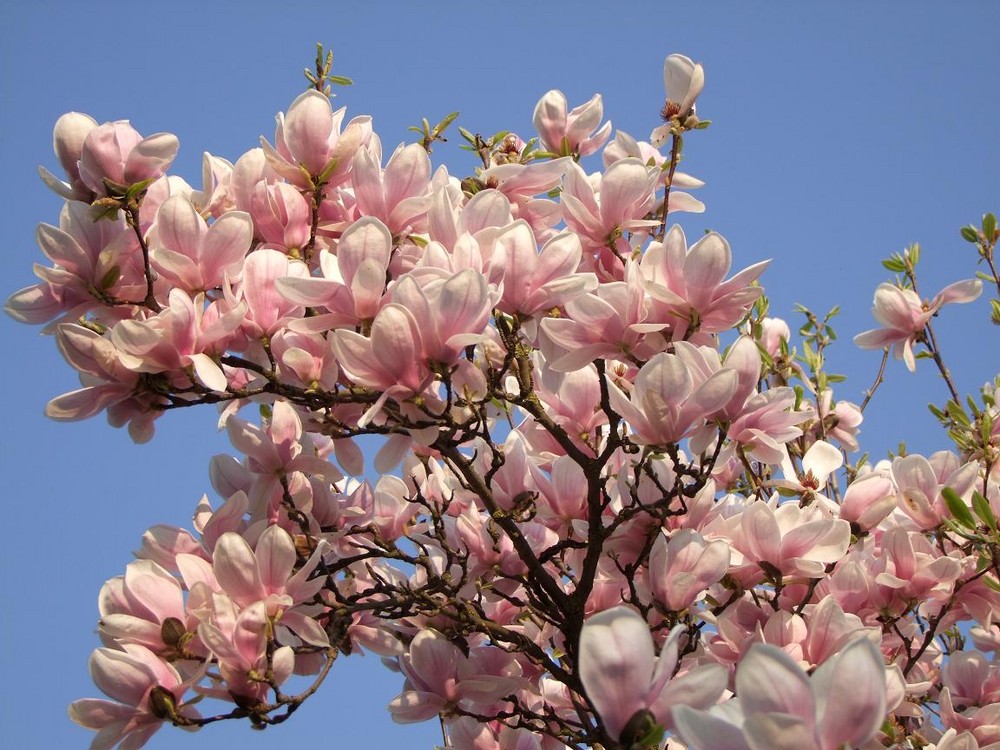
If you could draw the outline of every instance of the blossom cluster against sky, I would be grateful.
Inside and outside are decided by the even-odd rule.
[[[662,104],[662,60],[666,53],[680,51],[705,64],[707,78],[698,113],[715,124],[688,139],[683,169],[708,183],[697,193],[708,211],[680,219],[690,238],[711,227],[728,237],[738,267],[773,257],[763,280],[776,314],[797,325],[792,306],[799,301],[821,313],[838,303],[846,309],[836,324],[843,339],[831,355],[832,369],[850,376],[837,395],[859,401],[876,374],[878,353],[856,351],[849,338],[873,326],[869,311],[875,287],[887,277],[878,260],[919,240],[927,294],[973,273],[973,250],[958,237],[958,227],[1000,207],[996,84],[1000,52],[992,41],[1000,10],[993,2],[926,3],[856,2],[828,4],[708,2],[556,3],[541,9],[516,1],[485,9],[468,3],[377,2],[368,4],[228,2],[100,5],[42,1],[5,3],[0,10],[0,95],[6,115],[1,121],[4,222],[0,226],[5,295],[32,282],[31,263],[42,260],[33,238],[37,222],[56,223],[60,201],[37,180],[36,165],[58,166],[51,151],[51,126],[63,111],[82,110],[100,121],[127,118],[144,134],[169,130],[182,142],[174,171],[199,186],[202,151],[234,158],[273,132],[274,118],[306,86],[301,74],[320,40],[336,52],[335,71],[356,81],[336,99],[351,115],[369,113],[387,148],[413,136],[406,127],[460,109],[459,124],[476,133],[508,129],[530,138],[533,106],[546,91],[558,87],[574,107],[599,92],[614,127],[647,139]],[[1,622],[0,742],[17,747],[80,747],[89,735],[64,718],[69,701],[96,693],[85,669],[95,637],[96,595],[104,580],[122,571],[145,528],[159,522],[186,525],[208,483],[207,458],[227,448],[208,411],[170,415],[151,444],[138,446],[99,419],[77,424],[53,424],[40,416],[46,400],[77,386],[50,339],[4,318],[0,330],[8,352],[4,375],[7,428],[0,451],[7,520],[0,564],[8,585]],[[153,739],[152,748],[259,747],[322,740],[341,745],[431,747],[439,736],[434,721],[414,727],[392,726],[384,707],[402,681],[369,656],[340,663],[322,692],[285,725],[262,733],[229,723],[189,736],[168,729]],[[892,361],[885,386],[863,425],[862,443],[878,456],[904,440],[925,453],[943,445],[923,404],[944,399],[944,390],[926,365],[913,375]],[[963,391],[971,391],[998,370],[984,304],[950,307],[937,325],[942,346]],[[455,135],[432,156],[460,176],[474,165]]]

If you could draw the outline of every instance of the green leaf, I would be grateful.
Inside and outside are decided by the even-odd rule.
[[[971,512],[954,489],[948,487],[944,487],[941,492],[942,496],[949,511],[954,519],[963,526],[971,530],[975,530],[976,526],[976,522]]]
[[[982,227],[983,233],[987,242],[991,242],[996,231],[997,225],[997,221],[995,215],[992,213],[988,213],[983,216]]]
[[[962,238],[971,243],[976,244],[979,240],[978,233],[975,227],[971,226],[964,226],[960,231]]]
[[[459,115],[459,110],[451,113],[441,120],[435,127],[435,133],[442,133]]]
[[[987,499],[979,492],[974,491],[972,499],[972,507],[978,518],[994,533],[998,530],[997,519],[991,508]]]
[[[894,273],[903,273],[905,270],[905,266],[903,262],[894,257],[882,261],[883,267]]]
[[[349,86],[354,84],[352,79],[344,76],[328,75],[327,80],[331,83],[338,85],[345,86]]]

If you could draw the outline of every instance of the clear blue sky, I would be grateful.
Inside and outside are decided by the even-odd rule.
[[[689,138],[684,170],[705,180],[706,214],[681,220],[690,237],[711,226],[730,239],[739,268],[767,257],[775,260],[763,279],[776,313],[789,318],[795,301],[822,311],[838,303],[845,308],[831,367],[850,376],[838,394],[859,402],[878,366],[878,353],[854,351],[849,338],[873,325],[869,312],[873,290],[885,275],[878,260],[916,240],[922,243],[924,292],[972,275],[972,250],[958,237],[958,227],[1000,207],[997,80],[1000,69],[1000,5],[993,2],[681,3],[672,2],[475,3],[439,2],[251,2],[89,3],[6,0],[0,7],[0,173],[6,176],[0,232],[3,296],[33,282],[30,264],[43,260],[32,239],[37,222],[57,223],[59,200],[36,179],[36,165],[58,168],[50,146],[52,123],[66,110],[84,111],[101,121],[128,117],[140,132],[173,131],[182,141],[175,172],[200,187],[200,154],[206,150],[233,160],[273,131],[274,117],[305,87],[301,73],[319,40],[336,51],[335,71],[357,82],[338,97],[351,114],[370,113],[387,149],[409,137],[405,126],[461,109],[460,123],[473,132],[511,129],[529,138],[534,104],[547,89],[561,88],[574,106],[600,91],[615,126],[643,139],[657,123],[663,56],[678,50],[705,64],[707,85],[698,109],[714,126]],[[6,588],[0,624],[0,745],[22,748],[85,747],[90,735],[67,721],[64,707],[74,698],[97,695],[87,675],[87,657],[95,645],[96,597],[103,580],[122,572],[144,529],[155,523],[186,525],[201,494],[208,491],[207,458],[226,449],[209,410],[161,419],[154,442],[137,447],[101,419],[70,425],[47,422],[41,414],[46,400],[78,386],[50,340],[3,317],[0,330],[8,355],[2,371],[6,427],[1,448],[5,539],[0,552]],[[383,709],[402,682],[370,656],[338,663],[325,688],[286,725],[258,733],[232,721],[189,736],[167,727],[149,744],[150,748],[251,748],[320,741],[332,747],[431,747],[438,736],[436,723],[397,728]],[[862,441],[878,454],[906,439],[914,450],[931,451],[944,445],[923,405],[945,394],[925,363],[916,377],[893,361],[888,383],[865,421]],[[943,349],[967,393],[997,372],[996,334],[981,303],[947,310],[938,324]],[[434,152],[459,174],[471,165],[453,143]]]

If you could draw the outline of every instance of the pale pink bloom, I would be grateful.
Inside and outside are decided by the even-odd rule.
[[[150,249],[150,261],[164,280],[189,293],[209,290],[222,285],[225,279],[235,279],[240,272],[245,257],[253,240],[253,225],[248,214],[238,211],[227,212],[208,226],[187,197],[177,195],[169,198],[161,205],[147,239]]]
[[[705,711],[681,707],[675,709],[675,719],[680,734],[693,750],[839,750],[845,745],[853,748],[862,745],[874,736],[885,718],[886,702],[885,668],[880,652],[868,639],[858,639],[826,661],[810,676],[781,649],[767,644],[755,644],[739,664],[736,674],[736,698]]]
[[[408,651],[398,658],[399,666],[406,678],[403,691],[388,704],[393,720],[399,723],[410,723],[424,721],[442,713],[449,714],[449,707],[489,705],[520,689],[520,681],[509,677],[484,673],[482,657],[475,657],[475,650],[468,658],[442,634],[432,629],[424,629],[411,642]]]
[[[295,655],[291,646],[281,646],[268,655],[268,636],[271,626],[266,604],[261,600],[241,609],[224,593],[213,593],[204,596],[208,605],[198,629],[199,637],[217,659],[219,672],[225,681],[225,687],[217,689],[202,689],[204,693],[231,701],[233,696],[239,696],[243,705],[265,702],[271,686],[257,678],[270,671],[276,684],[280,685],[291,676],[295,663]]]
[[[793,389],[781,386],[750,397],[745,404],[741,414],[734,419],[727,434],[729,439],[743,446],[750,456],[764,464],[780,464],[786,456],[785,444],[802,435],[802,431],[798,426],[811,417],[812,413],[803,403],[803,410],[793,411],[797,399]]]
[[[326,309],[330,312],[292,323],[295,329],[318,333],[337,327],[354,327],[374,319],[381,306],[386,286],[386,279],[393,246],[389,230],[377,217],[365,217],[353,223],[343,233],[334,252],[323,248],[320,253],[320,270],[323,277],[300,276],[277,279],[276,288],[283,297],[299,305]]]
[[[540,99],[534,110],[533,123],[540,136],[541,145],[549,152],[562,156],[586,156],[596,152],[607,140],[611,133],[612,125],[610,120],[598,129],[603,117],[603,104],[601,95],[596,94],[587,102],[567,112],[567,99],[561,91],[551,90]]]
[[[881,473],[873,472],[860,476],[847,487],[841,504],[839,517],[855,524],[864,532],[876,527],[895,508],[897,503],[895,490],[889,478]]]
[[[982,290],[982,282],[977,278],[954,283],[946,287],[930,301],[923,300],[911,289],[903,289],[893,284],[883,283],[875,291],[873,315],[884,327],[859,334],[853,339],[856,345],[864,349],[891,348],[895,359],[903,359],[910,371],[915,371],[915,359],[912,346],[922,335],[926,325],[940,310],[945,304],[970,302],[978,298]]]
[[[959,651],[952,654],[942,669],[942,685],[951,691],[953,702],[966,706],[971,705],[985,706],[991,703],[1000,703],[1000,662],[995,658],[991,663],[980,651]]]
[[[961,498],[970,494],[978,477],[978,464],[971,462],[959,466],[956,457],[946,452],[940,452],[933,455],[934,464],[926,458],[918,454],[895,458],[892,463],[892,474],[896,485],[899,508],[921,529],[931,529],[938,525],[943,518],[952,516],[941,496],[941,491],[946,487],[953,489]]]
[[[585,441],[594,440],[599,426],[607,423],[607,416],[603,410],[593,408],[600,401],[600,381],[596,369],[591,365],[566,373],[555,370],[548,366],[539,354],[533,358],[535,377],[535,390],[551,418],[566,430],[570,436]]]
[[[649,572],[651,588],[656,598],[670,610],[682,611],[703,597],[707,588],[716,583],[726,574],[730,560],[729,544],[721,539],[709,543],[698,533],[690,529],[681,529],[668,537],[664,534],[658,535],[649,557]]]
[[[967,731],[959,732],[952,728],[946,731],[938,740],[934,745],[927,746],[928,750],[981,750],[981,747],[973,734]]]
[[[126,368],[120,361],[118,351],[111,341],[82,326],[65,324],[57,328],[56,341],[61,353],[69,364],[79,372],[83,388],[55,397],[46,405],[46,416],[61,421],[73,421],[87,418],[107,409],[109,422],[118,426],[130,422],[129,431],[135,442],[144,442],[150,439],[153,433],[152,421],[164,412],[153,407],[163,402],[163,397],[139,388],[140,375]]]
[[[764,565],[788,577],[823,578],[828,564],[837,562],[845,556],[850,542],[850,525],[846,520],[830,518],[815,505],[803,508],[793,503],[784,503],[775,508],[770,503],[751,502],[740,515],[728,520],[734,549],[732,563],[735,568],[743,568],[750,580],[761,580],[755,569]]]
[[[286,329],[276,333],[271,342],[271,351],[282,369],[282,376],[292,383],[311,389],[319,387],[333,389],[339,377],[339,368],[328,340],[319,334],[300,333]]]
[[[615,384],[609,384],[611,406],[622,415],[634,431],[633,441],[645,445],[665,445],[677,442],[685,437],[710,415],[723,407],[732,397],[738,385],[738,376],[734,370],[721,369],[707,377],[702,373],[692,372],[681,357],[673,354],[662,353],[654,356],[639,370],[628,398]]]
[[[807,617],[808,632],[803,643],[806,659],[810,665],[818,665],[828,660],[854,640],[861,637],[868,638],[877,648],[881,643],[881,634],[878,628],[866,627],[857,615],[844,612],[835,597],[827,595],[808,609]]]
[[[874,585],[870,597],[871,605],[884,611],[905,611],[915,602],[920,602],[921,611],[932,610],[950,595],[962,571],[961,563],[953,557],[944,556],[924,535],[896,526],[891,528],[882,535],[878,553],[868,572],[870,579],[874,573]]]
[[[832,474],[844,465],[844,455],[829,442],[817,440],[806,452],[801,461],[801,472],[797,472],[789,457],[784,458],[782,468],[785,480],[775,482],[775,485],[799,494],[804,498],[822,497],[825,504],[830,502],[822,495]]]
[[[832,390],[828,388],[821,392],[818,399],[818,419],[824,424],[823,431],[826,437],[838,441],[847,451],[859,451],[857,437],[863,417],[859,407],[851,402],[839,401],[834,404],[832,399],[833,395]]]
[[[179,715],[194,719],[200,716],[194,709],[183,705],[182,700],[188,686],[174,668],[142,645],[128,644],[120,650],[105,648],[94,650],[90,660],[90,673],[97,687],[113,700],[85,699],[75,701],[69,708],[70,718],[82,726],[99,732],[90,745],[92,750],[109,750],[120,743],[123,750],[137,750],[145,745],[167,718],[151,700],[152,691],[158,688],[158,701],[169,695]]]
[[[103,196],[109,194],[104,179],[124,187],[162,176],[173,162],[179,147],[178,139],[173,134],[159,133],[144,138],[125,120],[102,124],[89,130],[83,142],[79,163],[80,180],[97,195]]]
[[[247,304],[247,312],[241,328],[248,338],[255,339],[272,335],[287,325],[289,321],[302,316],[304,306],[292,302],[279,293],[275,282],[286,277],[309,277],[309,269],[303,262],[290,260],[284,253],[274,249],[263,248],[250,253],[244,263],[241,283],[237,295],[228,294],[234,307],[240,298]]]
[[[947,687],[940,692],[940,703],[941,721],[944,727],[971,734],[980,747],[989,750],[1000,746],[1000,700],[986,705],[966,707],[961,704],[956,707],[957,698],[953,698],[951,689]]]
[[[273,406],[270,420],[263,426],[259,427],[236,417],[230,417],[225,424],[230,440],[235,447],[247,456],[247,467],[254,478],[248,492],[252,499],[258,501],[268,498],[279,488],[281,478],[293,478],[297,473],[324,478],[330,481],[337,481],[342,477],[334,464],[317,454],[312,436],[304,432],[301,418],[295,408],[285,400],[277,400]]]
[[[620,739],[623,729],[636,714],[649,711],[658,724],[669,729],[678,706],[706,707],[713,704],[723,692],[727,678],[725,670],[715,664],[706,664],[676,676],[674,672],[678,662],[679,638],[684,630],[683,626],[674,627],[657,658],[648,624],[637,612],[624,606],[619,606],[596,613],[585,621],[580,636],[577,672],[589,699],[609,735],[616,740]]]
[[[669,169],[661,169],[668,159],[658,149],[644,141],[637,141],[625,132],[618,130],[615,139],[608,144],[602,155],[604,167],[610,167],[614,162],[627,158],[637,158],[648,166],[660,167],[659,185],[663,187],[669,173]],[[705,186],[703,181],[679,171],[675,171],[671,182],[670,211],[689,211],[697,213],[703,212],[705,208],[704,204],[692,196],[679,192],[675,188],[699,188]]]
[[[269,182],[261,179],[254,187],[251,196],[249,210],[257,236],[273,246],[284,248],[288,251],[298,251],[310,241],[312,216],[310,202],[291,184],[283,182]]]
[[[625,237],[626,233],[644,232],[658,225],[658,221],[647,217],[655,203],[655,189],[659,171],[644,164],[638,159],[629,158],[615,162],[592,182],[580,166],[571,162],[567,167],[560,204],[567,227],[579,235],[586,250],[592,251],[613,246],[623,258],[631,257],[632,249]],[[612,269],[611,261],[620,267],[620,263],[613,258],[604,266]]]
[[[151,560],[140,560],[130,563],[126,568],[125,575],[108,581],[102,588],[99,598],[100,623],[99,630],[103,637],[119,644],[134,643],[165,655],[176,647],[176,643],[168,644],[163,641],[163,623],[172,618],[193,631],[197,624],[190,620],[185,609],[183,591],[178,579]]]
[[[87,135],[97,126],[97,122],[88,115],[76,112],[70,112],[60,116],[53,129],[53,149],[68,179],[68,183],[63,181],[43,167],[39,167],[39,174],[45,184],[64,199],[89,202],[92,196],[91,190],[80,180],[79,161]]]
[[[666,56],[663,73],[666,102],[663,111],[666,119],[676,119],[682,124],[695,114],[695,103],[704,86],[704,69],[700,63],[695,63],[688,57],[677,53]],[[671,124],[669,122],[653,130],[650,139],[657,148],[665,143],[670,133]]]
[[[392,288],[392,301],[406,308],[413,316],[421,331],[419,355],[423,361],[448,366],[454,365],[466,347],[481,342],[497,295],[489,292],[487,280],[482,273],[470,268],[453,275],[421,278],[418,282],[416,274],[409,274],[400,279]]]
[[[511,202],[502,191],[494,189],[480,190],[466,202],[462,192],[449,185],[436,189],[426,218],[431,239],[453,252],[459,239],[467,234],[478,240],[491,241],[500,229],[508,226],[513,220]],[[554,177],[555,184],[561,176],[561,172]]]
[[[336,185],[348,178],[356,151],[369,142],[372,136],[371,118],[366,116],[352,119],[341,132],[345,108],[333,112],[329,97],[311,88],[297,97],[286,114],[278,113],[274,148],[262,137],[261,144],[270,167],[279,175],[299,188],[311,188],[310,181]]]
[[[625,280],[600,284],[593,292],[580,295],[568,301],[565,306],[565,316],[558,318],[547,317],[541,320],[540,328],[543,333],[540,343],[549,365],[554,370],[570,372],[585,367],[598,358],[623,358],[627,356],[643,360],[662,350],[667,343],[660,337],[653,338],[644,335],[662,330],[665,324],[647,322],[648,298],[636,264],[628,262],[625,268]]]
[[[297,605],[308,604],[326,583],[324,576],[312,576],[321,561],[324,545],[320,545],[305,564],[295,570],[298,557],[292,536],[278,525],[271,525],[260,535],[254,551],[241,535],[231,532],[223,534],[216,543],[213,555],[213,570],[220,589],[241,607],[248,607],[258,602],[263,602],[268,617],[282,628],[289,628],[302,640],[312,645],[321,646],[330,645],[326,633],[316,621],[296,609]]]
[[[120,362],[129,369],[141,373],[169,373],[191,367],[199,381],[207,387],[217,391],[225,391],[229,382],[213,355],[223,351],[228,341],[243,319],[245,305],[240,305],[224,313],[218,309],[222,303],[214,303],[213,307],[205,308],[203,295],[199,294],[193,299],[180,289],[175,288],[170,292],[168,306],[155,316],[144,320],[124,320],[111,330],[111,339],[117,351]]]
[[[756,343],[747,337],[742,335],[729,349],[726,353],[724,361],[720,359],[718,350],[710,346],[696,346],[686,341],[674,341],[674,353],[684,361],[690,371],[699,373],[699,379],[705,380],[724,368],[734,371],[738,378],[737,386],[730,399],[718,413],[721,418],[730,420],[739,415],[748,398],[756,392],[762,363]]]
[[[782,343],[787,345],[790,340],[791,334],[788,324],[783,319],[766,317],[761,321],[762,333],[760,342],[766,352],[773,358],[780,354]]]
[[[226,212],[236,208],[231,189],[231,182],[234,165],[226,159],[204,152],[202,162],[202,190],[192,192],[190,199],[203,216],[212,216],[217,218]]]
[[[420,326],[410,311],[400,304],[389,303],[380,310],[372,323],[369,338],[350,330],[339,329],[332,332],[331,345],[344,373],[357,384],[381,393],[378,400],[362,419],[366,422],[375,414],[387,398],[397,398],[419,394],[431,383],[433,375],[422,357],[423,345]]]
[[[651,319],[671,324],[674,340],[689,338],[693,333],[714,334],[730,329],[739,322],[762,293],[762,288],[753,285],[770,261],[757,263],[726,279],[732,264],[732,256],[728,242],[719,234],[710,232],[688,249],[683,230],[675,224],[668,232],[663,242],[651,242],[639,264],[652,301]]]
[[[61,208],[59,228],[41,223],[36,230],[36,240],[41,250],[53,263],[52,268],[36,264],[33,271],[43,282],[11,294],[5,305],[5,311],[21,323],[43,323],[55,319],[74,320],[90,312],[110,322],[132,314],[128,308],[115,309],[104,306],[98,295],[103,294],[120,299],[141,301],[147,292],[139,244],[133,230],[127,226],[122,216],[98,222],[93,221],[90,207],[83,202],[70,201]]]
[[[367,149],[359,149],[354,158],[352,181],[358,212],[364,216],[372,216],[381,220],[393,235],[425,231],[426,227],[425,215],[430,207],[432,198],[430,192],[431,163],[427,153],[418,143],[397,148],[382,171],[375,157]]]
[[[489,187],[495,188],[509,199],[512,218],[521,218],[528,222],[539,241],[545,241],[556,233],[550,228],[561,220],[561,204],[547,198],[536,197],[548,193],[558,185],[564,174],[573,162],[568,156],[556,159],[526,164],[503,164],[491,167],[483,171],[479,178]]]
[[[504,255],[503,295],[496,305],[501,311],[523,317],[531,317],[563,306],[572,299],[597,287],[597,279],[593,274],[577,272],[582,256],[582,250],[578,237],[570,232],[561,233],[547,242],[539,249],[531,229],[526,222],[519,220],[499,234],[496,240]]]

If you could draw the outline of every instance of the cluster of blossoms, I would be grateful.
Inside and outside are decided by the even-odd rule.
[[[22,322],[45,324],[83,386],[50,402],[49,416],[72,421],[103,412],[140,442],[152,438],[155,420],[173,409],[215,403],[238,457],[215,456],[209,475],[220,502],[198,504],[193,531],[157,525],[146,532],[137,559],[100,591],[100,647],[90,659],[94,682],[109,698],[75,701],[71,718],[98,732],[92,748],[139,747],[166,722],[191,730],[229,717],[264,726],[282,721],[317,690],[338,657],[369,650],[397,667],[404,681],[388,710],[398,723],[440,718],[449,750],[842,748],[895,746],[944,750],[1000,748],[1000,414],[990,388],[971,416],[956,399],[940,412],[957,450],[852,464],[863,407],[835,399],[822,363],[826,326],[813,317],[804,356],[797,356],[786,322],[769,317],[759,280],[765,262],[732,273],[730,245],[714,232],[690,245],[670,213],[705,209],[687,190],[702,183],[676,170],[686,135],[706,126],[694,109],[705,78],[701,65],[676,54],[666,58],[663,121],[647,143],[611,129],[598,96],[571,111],[560,91],[546,94],[535,109],[536,140],[466,135],[483,165],[464,180],[432,167],[428,153],[443,126],[385,156],[368,116],[346,120],[323,89],[330,63],[278,119],[274,137],[232,162],[205,154],[201,191],[168,172],[179,144],[170,134],[143,137],[125,121],[100,124],[77,112],[59,118],[53,140],[66,179],[42,176],[66,201],[57,226],[41,225],[36,239],[53,266],[35,266],[40,282],[9,297],[6,310]],[[982,291],[980,280],[952,284],[929,303],[919,300],[910,254],[898,259],[908,280],[878,288],[874,315],[886,328],[860,335],[859,345],[894,349],[913,368],[915,346],[942,365],[929,323],[945,303],[971,301]],[[373,478],[354,439],[382,435]],[[580,158],[598,153],[604,168],[587,173]],[[991,254],[997,239],[984,223],[981,252]]]

